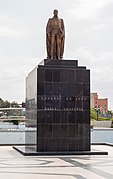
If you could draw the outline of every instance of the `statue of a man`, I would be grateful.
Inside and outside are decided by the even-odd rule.
[[[61,59],[63,58],[64,48],[65,32],[64,27],[64,23],[62,18],[61,20],[58,16],[58,10],[55,9],[53,13],[54,15],[52,19],[51,17],[48,21],[46,29],[46,38],[47,54],[47,58],[50,59]]]

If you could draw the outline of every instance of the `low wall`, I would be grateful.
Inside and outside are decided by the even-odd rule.
[[[95,124],[96,127],[101,127],[110,128],[112,123],[112,121],[110,120],[106,121],[108,120],[104,121],[96,121]]]
[[[110,128],[112,123],[112,121],[111,120],[99,121],[93,120],[95,121],[91,121],[91,126],[97,127]]]
[[[0,130],[0,144],[25,144],[25,131],[20,131],[8,130],[10,131],[6,130]]]
[[[14,130],[0,130],[0,144],[25,144],[25,133],[24,129],[23,131],[16,130],[12,129]],[[111,129],[102,129],[96,128],[98,129],[91,129],[91,143],[113,143],[113,131],[112,127]],[[37,131],[32,131],[32,133],[35,132]]]
[[[113,143],[113,129],[111,128],[112,129],[108,128],[110,129],[105,128],[107,129],[101,129],[95,128],[97,129],[91,129],[91,143],[107,143],[105,142],[109,143]]]

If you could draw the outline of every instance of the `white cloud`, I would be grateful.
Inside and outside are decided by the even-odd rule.
[[[4,27],[0,27],[0,36],[3,37],[16,37],[25,36],[25,35],[22,31],[20,32],[21,31],[13,28],[11,28],[7,26],[2,26]]]
[[[75,5],[73,5],[73,8],[69,10],[70,13],[76,17],[76,19],[88,19],[97,18],[97,14],[98,16],[97,12],[101,9],[105,7],[105,5],[113,1],[111,0],[94,0],[96,1],[90,0],[79,0],[77,4],[75,2]]]
[[[17,57],[9,57],[1,55],[0,56],[0,62],[2,58],[2,65],[0,65],[0,97],[4,99],[6,99],[10,101],[16,101],[21,102],[25,100],[25,79],[30,71],[41,61],[35,57],[34,58],[26,55],[27,56],[21,56],[21,55]]]
[[[92,33],[99,33],[100,32],[101,34],[101,31],[106,29],[107,27],[107,25],[100,23],[100,24],[89,27],[91,28],[86,29],[86,33],[89,33],[87,34]]]
[[[5,16],[1,15],[0,18],[0,37],[15,37],[26,36],[26,33],[24,29],[22,29],[22,22],[21,20],[10,17]]]

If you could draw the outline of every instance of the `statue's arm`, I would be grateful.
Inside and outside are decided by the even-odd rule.
[[[63,19],[61,19],[61,24],[62,32],[62,36],[65,37],[65,28]]]
[[[62,23],[62,29],[64,29],[64,23],[63,19],[61,19]]]
[[[46,29],[46,33],[47,35],[50,34],[51,28],[51,19],[49,19],[47,23]]]

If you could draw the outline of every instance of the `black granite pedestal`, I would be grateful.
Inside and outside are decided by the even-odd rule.
[[[26,134],[26,152],[30,149],[34,150],[35,152],[64,153],[74,152],[81,151],[90,151],[90,71],[85,68],[87,67],[82,67],[78,66],[78,60],[45,60],[35,68],[28,76],[26,80],[26,129],[27,127]]]
[[[84,67],[78,66],[78,60],[44,60],[32,71],[28,75],[26,79],[26,122],[25,143],[25,147],[13,147],[18,151],[24,155],[63,155],[107,155],[107,152],[90,150],[90,70],[88,70]]]

